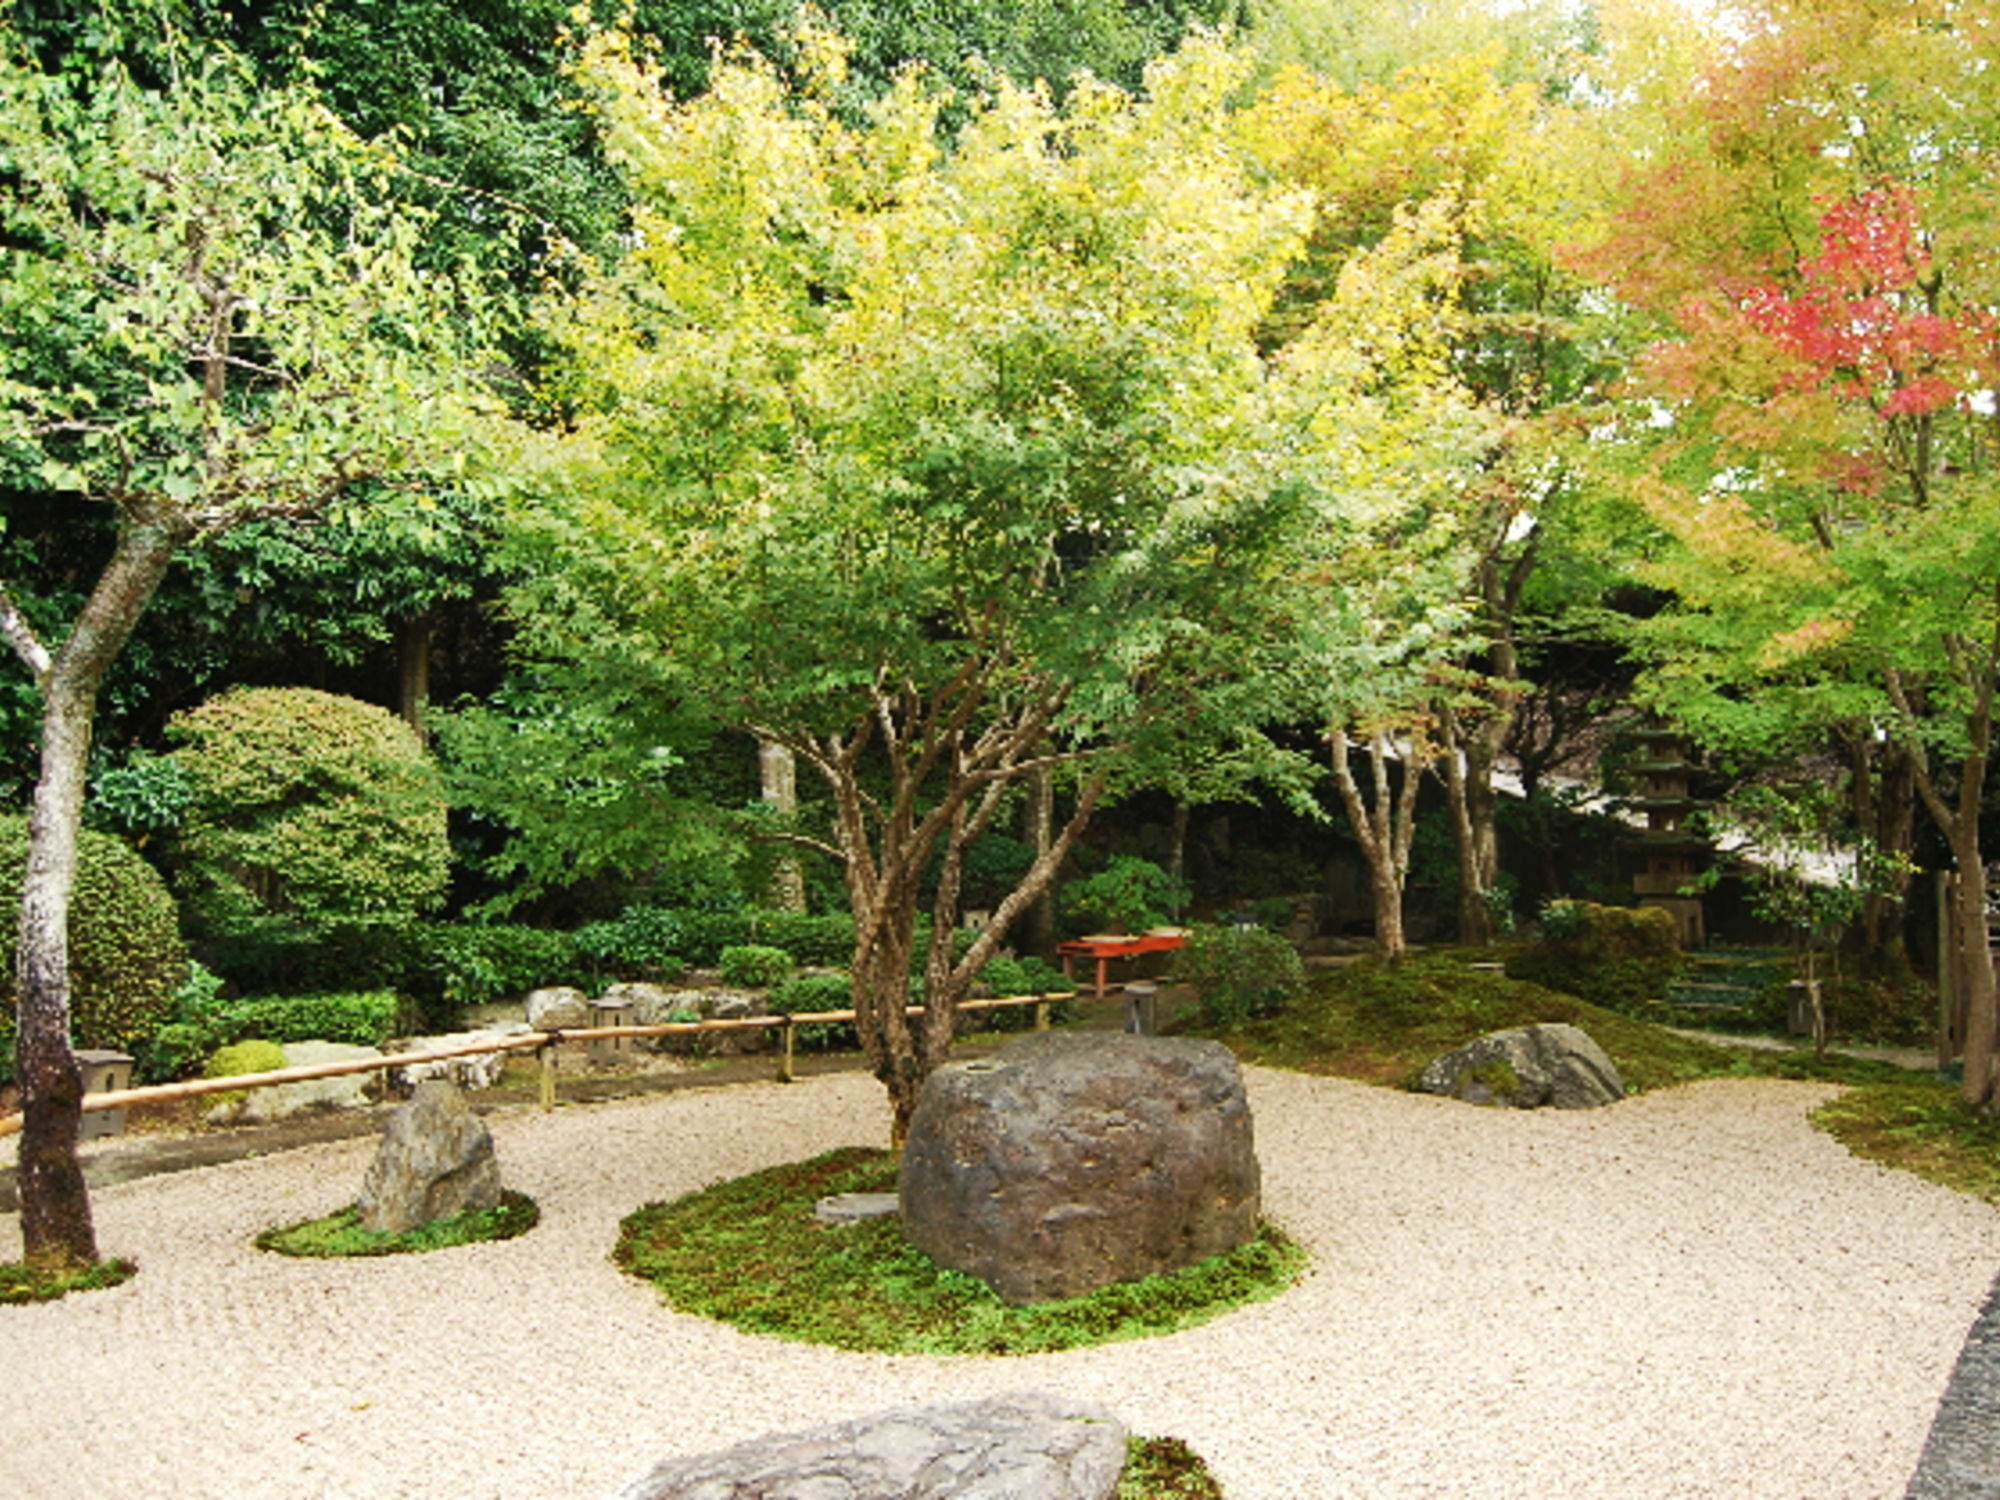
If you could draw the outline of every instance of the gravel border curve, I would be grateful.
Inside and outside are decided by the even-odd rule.
[[[1805,1119],[1834,1089],[1772,1080],[1717,1080],[1583,1112],[1498,1112],[1336,1080],[1248,1069],[1268,1212],[1313,1253],[1313,1271],[1289,1294],[1170,1337],[1009,1360],[863,1355],[762,1339],[670,1311],[607,1262],[619,1217],[640,1204],[842,1144],[884,1144],[888,1112],[878,1084],[857,1074],[489,1116],[506,1181],[542,1206],[542,1224],[517,1240],[369,1261],[294,1261],[252,1249],[253,1234],[351,1201],[374,1145],[359,1139],[114,1185],[94,1195],[105,1253],[136,1256],[141,1274],[120,1288],[45,1305],[0,1308],[0,1493],[23,1500],[214,1497],[238,1500],[602,1497],[661,1458],[891,1408],[964,1400],[1031,1386],[1110,1407],[1136,1432],[1182,1437],[1207,1459],[1232,1500],[1625,1496],[1797,1500],[1883,1500],[1905,1493],[1955,1363],[2000,1267],[2000,1209],[1853,1158]],[[0,1215],[0,1260],[19,1255],[18,1219]]]

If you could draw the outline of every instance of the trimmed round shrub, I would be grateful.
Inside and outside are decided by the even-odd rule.
[[[137,853],[118,838],[84,829],[79,833],[77,870],[69,917],[70,1005],[72,1034],[78,1046],[129,1050],[173,1017],[176,996],[189,971],[175,903],[160,875]],[[28,843],[27,817],[0,817],[0,910],[18,914]],[[0,927],[0,1010],[4,1010],[8,1041],[12,1041],[18,924],[11,915]],[[12,1071],[13,1056],[10,1044],[0,1070]]]
[[[170,721],[176,760],[188,777],[190,800],[182,821],[179,851],[182,887],[199,935],[211,939],[309,940],[341,928],[395,926],[437,906],[445,892],[450,857],[443,782],[411,728],[382,708],[316,690],[254,688],[227,692]]]
[[[203,1071],[205,1078],[237,1077],[280,1070],[287,1065],[280,1043],[262,1039],[249,1039],[222,1047],[211,1056]],[[210,1109],[229,1109],[247,1101],[249,1090],[230,1090],[207,1096]]]
[[[1283,936],[1264,928],[1236,928],[1203,924],[1191,929],[1184,946],[1175,952],[1169,971],[1172,978],[1193,987],[1204,1023],[1215,1026],[1231,1025],[1279,1011],[1306,981],[1303,963],[1294,947]]]

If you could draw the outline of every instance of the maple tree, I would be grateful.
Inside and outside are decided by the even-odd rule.
[[[2000,671],[2000,502],[1991,404],[2000,379],[2000,259],[1996,259],[1996,28],[1978,9],[1934,0],[1912,5],[1768,5],[1685,107],[1680,145],[1635,179],[1627,209],[1592,259],[1634,303],[1656,315],[1665,335],[1640,361],[1634,420],[1607,454],[1625,460],[1624,484],[1673,542],[1643,571],[1678,602],[1641,631],[1653,697],[1714,743],[1780,749],[1832,730],[1854,749],[1881,742],[1948,844],[1959,874],[1956,912],[1967,988],[1964,1095],[1974,1107],[1994,1106],[1995,990],[1986,950],[1987,884],[1979,822],[1993,752],[1994,686]],[[1856,768],[1890,783],[1884,757],[1857,753]]]

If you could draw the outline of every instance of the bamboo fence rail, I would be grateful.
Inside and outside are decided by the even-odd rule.
[[[854,1022],[858,1016],[851,1010],[713,1020],[523,1032],[444,1048],[310,1065],[225,1077],[196,1079],[85,1094],[80,1108],[87,1113],[152,1103],[174,1102],[216,1093],[242,1091],[327,1078],[388,1070],[495,1052],[536,1051],[541,1060],[540,1103],[544,1110],[555,1104],[556,1048],[562,1043],[783,1028],[777,1078],[793,1082],[796,1033],[800,1026]],[[1023,1005],[1036,1006],[1036,1030],[1047,1029],[1049,1004],[1069,996],[1065,993],[960,1001],[958,1011],[983,1011]],[[0,1139],[20,1132],[24,1118],[18,1113],[0,1117]],[[924,1007],[910,1006],[906,1014],[923,1014]]]

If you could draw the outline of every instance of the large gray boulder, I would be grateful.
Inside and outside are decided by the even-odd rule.
[[[1566,1023],[1549,1023],[1491,1033],[1431,1062],[1420,1077],[1422,1091],[1500,1107],[1532,1108],[1548,1105],[1564,1109],[1593,1108],[1625,1098],[1626,1091],[1614,1063],[1584,1031]]]
[[[467,1104],[463,1092],[450,1082],[430,1080],[418,1084],[411,1100],[390,1114],[379,1149],[364,1178],[358,1204],[362,1227],[375,1232],[403,1233],[432,1221],[498,1205],[503,1190],[490,1131]]]
[[[1126,1456],[1126,1428],[1101,1407],[1038,1393],[1020,1393],[967,1404],[910,1409],[743,1443],[724,1451],[665,1461],[616,1492],[615,1500],[1032,1500],[1112,1500]]]
[[[992,1059],[947,1065],[927,1079],[905,1145],[899,1187],[906,1238],[940,1264],[977,1276],[1015,1305],[1078,1295],[1109,1284],[1174,1270],[1247,1243],[1257,1232],[1260,1184],[1251,1120],[1236,1059],[1219,1043],[1104,1033],[1044,1033],[1017,1040]]]

